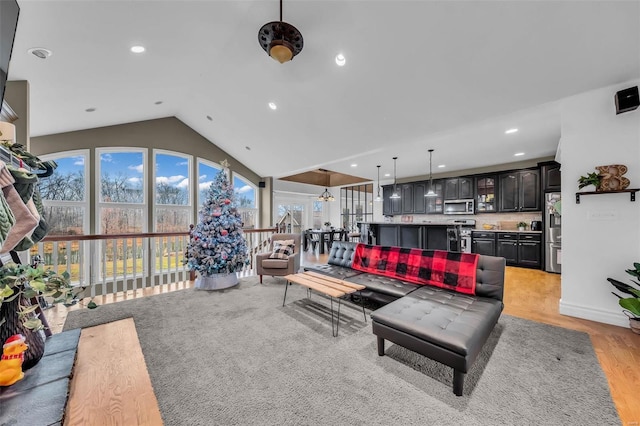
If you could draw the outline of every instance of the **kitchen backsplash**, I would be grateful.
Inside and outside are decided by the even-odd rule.
[[[405,222],[418,223],[440,221],[446,221],[452,219],[474,219],[476,222],[476,229],[483,229],[483,224],[495,225],[495,229],[504,229],[513,230],[518,222],[523,222],[527,223],[527,230],[532,221],[538,221],[542,220],[541,213],[494,213],[492,214],[458,215],[436,215],[432,214],[428,215],[397,215],[392,218],[391,223],[403,223],[403,217]]]

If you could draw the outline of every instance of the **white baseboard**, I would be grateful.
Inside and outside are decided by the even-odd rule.
[[[560,299],[559,307],[559,311],[561,314],[575,317],[599,322],[624,327],[629,329],[629,319],[620,311],[615,311],[605,310],[577,304],[564,302]]]

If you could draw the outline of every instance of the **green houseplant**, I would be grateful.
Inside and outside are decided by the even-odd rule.
[[[597,191],[599,190],[601,183],[602,177],[596,172],[588,173],[587,176],[581,176],[578,180],[579,186],[578,184],[578,189],[581,189],[585,187],[590,185],[594,185]]]
[[[518,229],[522,231],[523,229],[524,231],[527,227],[527,223],[520,221],[517,225]]]
[[[630,297],[623,297],[614,292],[611,293],[619,298],[619,304],[623,309],[623,313],[629,317],[630,321],[630,326],[633,332],[640,334],[640,289],[635,287],[640,285],[640,272],[640,263],[634,261],[633,265],[633,269],[628,269],[624,271],[636,279],[631,281],[633,285],[626,284],[612,278],[606,278],[620,292],[630,295]]]

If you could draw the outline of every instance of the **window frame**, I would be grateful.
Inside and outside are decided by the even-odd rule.
[[[158,209],[162,208],[166,210],[181,211],[186,211],[189,218],[189,222],[193,222],[194,213],[193,192],[193,180],[192,176],[193,172],[193,156],[189,154],[173,151],[161,149],[153,149],[151,159],[151,167],[153,171],[152,176],[152,197],[153,201],[152,218],[151,217],[154,232],[158,232]],[[186,205],[166,204],[161,204],[157,202],[157,184],[156,179],[158,175],[156,156],[159,154],[183,158],[188,161],[187,170],[187,177],[189,184],[187,191],[188,201]]]
[[[196,157],[196,161],[197,185],[195,189],[196,193],[196,213],[198,213],[201,207],[204,200],[200,200],[200,187],[199,189],[201,172],[200,168],[201,164],[207,165],[207,166],[221,170],[226,170],[227,178],[230,178],[228,169],[226,169],[221,165],[213,161],[205,159],[201,157]]]
[[[238,172],[232,171],[230,179],[231,179],[231,183],[234,188],[234,195],[235,193],[235,187],[234,182],[235,178],[241,179],[247,184],[253,188],[255,196],[254,203],[254,207],[250,208],[238,206],[238,212],[247,211],[254,211],[254,217],[256,218],[255,229],[260,229],[260,225],[259,204],[260,200],[259,198],[260,194],[258,185],[256,185],[250,180],[245,177]]]

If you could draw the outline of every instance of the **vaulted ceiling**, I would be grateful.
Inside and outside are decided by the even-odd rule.
[[[175,116],[260,175],[280,177],[322,168],[374,180],[378,163],[385,174],[393,172],[392,156],[398,156],[397,178],[428,174],[428,148],[434,148],[433,166],[447,165],[433,172],[460,170],[555,155],[560,133],[559,100],[574,94],[640,77],[640,1],[356,1],[284,0],[284,20],[296,26],[304,36],[304,50],[291,61],[282,65],[267,56],[256,39],[261,25],[278,19],[278,1],[56,1],[19,0],[21,12],[8,79],[30,81],[31,135],[36,136],[169,116]],[[27,52],[34,47],[48,48],[54,53],[44,61]],[[344,54],[347,63],[341,68],[333,60],[338,53]],[[147,47],[145,53],[135,54],[128,49],[135,44]],[[519,128],[518,133],[504,134],[508,128]],[[268,107],[269,101],[278,105],[275,111]]]

